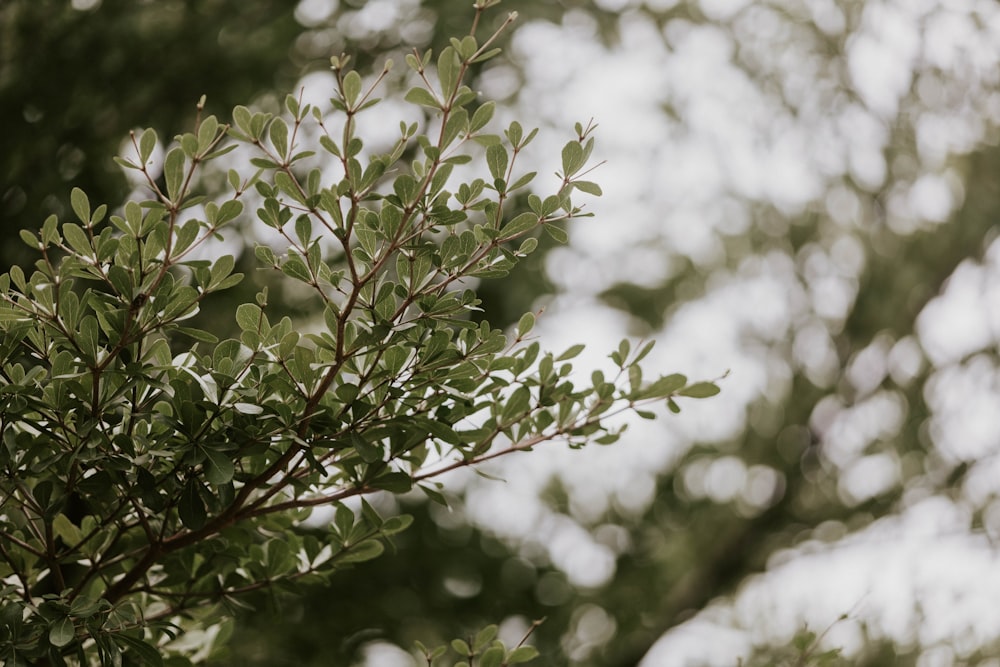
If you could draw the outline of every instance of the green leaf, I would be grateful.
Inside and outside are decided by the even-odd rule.
[[[235,468],[233,462],[228,456],[223,453],[214,450],[204,449],[206,457],[203,467],[206,480],[211,484],[216,485],[226,484],[232,480],[235,472]]]
[[[255,304],[247,303],[237,306],[236,317],[237,323],[243,331],[256,331],[260,328],[262,312],[261,308]]]
[[[240,105],[234,108],[233,113],[234,122],[239,129],[249,135],[253,135],[251,126],[252,116],[250,110],[244,106]]]
[[[448,99],[454,90],[458,81],[460,62],[457,52],[453,47],[446,47],[441,53],[438,59],[438,75],[440,82],[443,96]]]
[[[68,645],[75,637],[75,628],[71,619],[67,617],[62,617],[50,626],[48,638],[51,644],[56,647],[63,647]]]
[[[504,406],[501,416],[501,422],[506,425],[517,419],[521,419],[528,410],[530,399],[530,393],[527,387],[521,385],[512,394]]]
[[[182,285],[175,288],[162,312],[163,319],[168,321],[176,318],[180,318],[196,310],[199,296],[196,289],[187,285]]]
[[[552,239],[561,244],[566,244],[569,239],[567,232],[556,224],[548,223],[543,226],[545,231]]]
[[[670,375],[661,377],[645,388],[640,393],[640,398],[662,398],[672,395],[685,386],[687,382],[686,376],[679,374],[672,374]]]
[[[220,226],[238,217],[243,209],[243,203],[238,200],[226,200],[220,207],[216,220],[216,227]]]
[[[567,177],[571,176],[580,170],[583,166],[585,162],[584,150],[578,141],[570,141],[564,147],[562,151],[562,157],[563,175]]]
[[[492,145],[500,144],[502,140],[499,135],[493,134],[478,134],[471,138],[478,144],[485,147]]]
[[[492,118],[494,114],[496,105],[492,100],[481,105],[474,113],[470,121],[468,129],[470,133],[476,132],[484,127]]]
[[[58,514],[52,522],[52,528],[54,533],[63,540],[66,545],[70,547],[74,547],[82,541],[82,534],[79,527],[71,522],[64,514]]]
[[[296,218],[295,225],[296,234],[300,244],[303,248],[307,247],[312,237],[312,225],[309,217],[305,215],[301,215]]]
[[[572,359],[579,355],[585,348],[585,344],[575,344],[570,347],[564,352],[562,354],[555,358],[555,361],[564,361]]]
[[[506,171],[508,163],[508,156],[506,148],[500,144],[495,144],[487,147],[486,156],[488,165],[491,175],[495,179],[504,179],[506,176]]]
[[[90,239],[80,226],[73,223],[67,223],[63,225],[63,234],[70,246],[79,254],[88,257],[93,256],[93,250]]]
[[[179,326],[172,330],[189,337],[195,340],[211,344],[214,344],[218,342],[218,338],[214,335],[201,329]]]
[[[446,124],[443,132],[440,144],[440,148],[446,148],[461,134],[469,134],[469,121],[467,111],[462,108],[458,108],[453,111]]]
[[[352,547],[337,558],[338,562],[345,563],[354,563],[367,561],[376,558],[384,552],[384,545],[378,540],[371,539],[362,542]]]
[[[513,191],[528,185],[538,173],[533,171],[524,174],[508,186],[508,191]]]
[[[158,650],[143,640],[122,634],[113,635],[113,640],[121,646],[134,653],[145,663],[154,667],[163,667],[163,660]]]
[[[573,181],[572,183],[575,188],[585,193],[600,197],[603,193],[602,190],[598,184],[590,181],[584,181]]]
[[[80,221],[86,225],[90,223],[91,216],[91,212],[89,200],[85,192],[78,187],[74,187],[71,192],[71,205],[74,212]]]
[[[620,340],[619,349],[608,356],[620,367],[624,367],[627,358],[631,350],[631,342],[627,339]]]
[[[401,494],[406,493],[412,489],[413,483],[412,478],[408,474],[400,472],[392,472],[381,475],[368,484],[375,488],[381,489],[396,494]]]
[[[627,370],[630,390],[634,392],[638,391],[641,387],[642,383],[642,370],[640,366],[634,364],[627,366]]]
[[[198,129],[197,139],[198,143],[198,152],[202,152],[208,149],[216,137],[218,129],[218,122],[215,116],[210,116],[203,119]]]
[[[235,258],[231,255],[223,255],[217,259],[210,269],[210,277],[209,286],[214,288],[226,278],[230,275],[235,265]]]
[[[60,240],[57,229],[58,223],[58,217],[53,214],[47,217],[42,226],[41,231],[41,238],[43,244],[47,245],[60,242]]]
[[[272,249],[268,246],[260,245],[258,244],[255,248],[255,254],[259,261],[269,266],[274,266],[276,263],[276,258]]]
[[[535,322],[535,315],[531,312],[526,312],[521,317],[517,326],[517,338],[521,339],[533,329]]]
[[[424,88],[418,87],[414,87],[407,92],[404,98],[407,102],[441,110],[441,104],[434,96],[431,92]]]
[[[476,664],[480,667],[501,667],[504,658],[505,652],[502,646],[492,646],[481,654]]]
[[[650,340],[643,346],[632,361],[633,364],[637,364],[643,360],[649,353],[653,348],[655,344],[656,340]]]
[[[713,396],[721,392],[716,384],[709,382],[698,382],[685,387],[676,393],[681,396],[696,398],[705,398]]]
[[[292,555],[291,548],[286,540],[280,539],[273,539],[266,544],[267,564],[267,568],[268,574],[272,577],[277,577],[287,573],[296,567],[296,558]]]
[[[312,282],[312,277],[306,264],[298,254],[290,251],[289,255],[285,262],[281,265],[281,269],[284,274],[297,279],[303,282]]]
[[[557,211],[561,207],[563,199],[556,195],[552,195],[547,197],[546,197],[541,206],[542,215],[547,216]]]
[[[477,652],[481,651],[486,647],[497,637],[498,631],[498,625],[489,625],[479,631],[476,635],[473,641],[473,649]]]
[[[143,166],[148,162],[156,146],[157,140],[157,133],[151,128],[147,128],[142,133],[139,140],[139,154],[140,162]]]
[[[98,223],[102,221],[107,213],[108,207],[106,204],[100,204],[97,208],[91,215],[90,224],[93,225]]]
[[[477,63],[485,61],[494,57],[499,54],[502,50],[499,48],[492,48],[475,58],[472,62]]]
[[[451,43],[463,60],[468,60],[476,53],[478,46],[474,36],[468,35],[459,40],[455,38],[451,38]]]
[[[264,158],[259,157],[255,157],[250,160],[251,164],[262,169],[277,169],[280,165],[272,160]]]
[[[384,453],[381,445],[370,442],[361,435],[352,432],[350,440],[353,447],[364,462],[371,463],[381,460]]]
[[[345,75],[343,81],[343,87],[344,101],[348,107],[353,109],[360,95],[362,86],[362,81],[360,76],[357,72],[352,70]]]
[[[410,356],[410,352],[405,348],[401,346],[392,346],[385,351],[384,356],[385,367],[390,373],[395,374],[399,372],[404,366]]]
[[[185,156],[183,150],[179,147],[175,147],[168,152],[164,161],[164,167],[163,172],[167,189],[167,196],[172,202],[176,204],[178,199],[184,178]]]
[[[198,153],[198,142],[196,136],[190,133],[187,133],[179,137],[181,147],[186,157],[192,158]]]
[[[534,659],[540,654],[537,648],[533,646],[521,646],[512,650],[506,657],[506,664],[511,665],[524,663]]]
[[[381,528],[382,534],[387,536],[399,533],[403,531],[413,523],[414,517],[410,515],[398,515],[386,519]]]
[[[178,515],[184,526],[191,530],[197,530],[204,526],[207,517],[205,505],[200,492],[200,485],[194,477],[187,481],[180,495],[178,506]]]
[[[532,229],[539,224],[539,220],[538,215],[532,212],[525,212],[518,215],[510,221],[501,229],[502,235],[505,239],[512,239]]]
[[[418,485],[418,488],[432,501],[444,507],[450,507],[446,497],[437,489],[424,485]]]
[[[42,245],[36,235],[26,229],[21,229],[19,232],[20,237],[25,244],[34,249],[39,249]]]
[[[101,611],[102,605],[96,598],[92,598],[85,596],[74,598],[70,606],[70,613],[73,617],[80,618],[89,618]]]
[[[269,135],[271,143],[279,157],[286,158],[288,151],[288,142],[289,130],[285,121],[280,118],[275,118],[269,127]]]
[[[197,237],[201,227],[200,223],[196,220],[191,219],[184,223],[177,231],[176,239],[172,251],[175,257],[176,256],[188,249]]]

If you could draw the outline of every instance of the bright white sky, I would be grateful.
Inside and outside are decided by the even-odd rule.
[[[600,303],[596,295],[620,280],[652,284],[674,271],[680,255],[707,269],[722,264],[722,236],[737,236],[754,224],[746,202],[768,202],[791,217],[811,206],[829,213],[824,239],[795,259],[778,252],[748,257],[737,267],[715,272],[708,295],[679,309],[662,330],[647,369],[713,379],[730,369],[721,398],[686,405],[682,416],[634,424],[621,444],[569,452],[557,445],[504,462],[498,470],[509,482],[470,483],[467,510],[474,520],[532,551],[544,553],[578,585],[602,585],[615,574],[614,540],[599,541],[582,527],[611,504],[638,513],[650,505],[656,475],[670,467],[691,443],[726,439],[745,428],[746,406],[764,396],[781,401],[795,367],[823,386],[835,380],[830,336],[851,308],[866,257],[856,234],[865,223],[857,195],[835,184],[847,174],[865,187],[878,188],[894,170],[881,156],[891,122],[913,122],[918,140],[908,179],[895,179],[887,204],[887,222],[900,233],[942,223],[965,196],[948,160],[988,141],[999,121],[1000,5],[989,0],[872,0],[865,3],[860,29],[848,37],[846,58],[831,62],[806,35],[810,22],[832,37],[841,37],[848,24],[834,0],[700,1],[719,28],[674,21],[661,30],[632,12],[635,0],[599,0],[599,6],[620,11],[621,42],[609,50],[599,45],[593,21],[583,12],[569,12],[561,25],[530,23],[518,26],[510,50],[527,72],[517,108],[507,115],[542,127],[534,154],[549,174],[574,122],[599,121],[597,155],[608,162],[596,175],[606,195],[587,204],[597,217],[576,223],[570,246],[553,252],[547,268],[561,291],[536,328],[546,349],[561,350],[585,336],[589,351],[581,365],[599,365],[629,330],[628,317]],[[779,555],[766,573],[745,584],[734,601],[723,601],[665,635],[643,662],[648,667],[733,663],[755,643],[784,640],[804,622],[822,629],[844,612],[853,616],[830,631],[830,644],[856,649],[860,621],[901,642],[952,643],[962,651],[999,636],[995,605],[1000,593],[998,559],[987,538],[1000,536],[1000,507],[992,498],[1000,489],[1000,382],[992,355],[1000,328],[1000,246],[993,245],[984,263],[966,263],[920,317],[917,339],[878,340],[848,367],[847,376],[862,398],[849,408],[832,398],[818,407],[814,424],[824,433],[832,464],[843,470],[843,497],[860,501],[900,484],[900,460],[891,454],[862,455],[867,444],[898,429],[904,414],[898,395],[877,388],[887,373],[902,382],[926,362],[936,369],[925,391],[933,413],[930,434],[945,461],[975,461],[971,479],[957,499],[917,498],[901,514],[832,544],[817,541]],[[728,456],[690,474],[692,488],[718,500],[765,498],[774,477]],[[797,107],[795,115],[732,63],[735,40]],[[382,1],[351,16],[351,28],[376,32],[415,3]],[[581,614],[572,650],[582,652],[608,634],[610,620],[597,608]],[[536,497],[551,477],[559,476],[570,493],[572,517],[555,513]],[[332,11],[330,0],[301,0],[298,17],[306,25],[320,24]],[[793,341],[789,359],[746,346],[748,332],[763,341]],[[500,69],[480,83],[486,95],[508,93],[512,80]],[[991,507],[986,534],[969,531],[972,508]],[[926,666],[952,664],[949,647],[928,656]],[[675,0],[648,0],[650,7],[669,8]],[[914,85],[920,105],[903,100]],[[846,81],[857,98],[840,94]],[[918,598],[926,617],[913,615]]]

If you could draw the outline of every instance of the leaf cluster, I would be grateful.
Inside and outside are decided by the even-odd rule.
[[[495,55],[496,32],[480,45],[473,34],[455,41],[434,59],[430,52],[406,58],[418,83],[405,97],[434,115],[426,130],[401,122],[399,139],[387,153],[372,152],[357,131],[357,117],[374,106],[381,75],[367,85],[343,56],[332,60],[338,86],[326,112],[289,95],[282,117],[236,107],[231,125],[209,116],[172,142],[156,172],[151,162],[159,136],[151,129],[132,136],[134,154],[118,162],[144,176],[150,199],[128,202],[112,216],[76,188],[71,196],[75,221],[46,220],[38,232],[22,232],[22,239],[41,256],[30,276],[16,268],[0,278],[0,573],[7,585],[2,589],[0,653],[12,666],[32,662],[119,665],[123,658],[158,665],[171,640],[195,622],[208,626],[239,605],[241,593],[324,581],[336,571],[378,556],[391,536],[409,525],[409,516],[382,517],[362,497],[378,492],[405,493],[418,489],[440,502],[440,475],[551,441],[611,443],[620,436],[605,425],[607,417],[663,400],[676,411],[675,396],[711,396],[718,388],[673,374],[645,383],[639,364],[652,345],[632,354],[628,341],[611,355],[621,372],[609,380],[597,371],[583,387],[571,378],[578,345],[556,356],[529,339],[536,315],[524,314],[513,337],[468,319],[479,303],[468,280],[501,277],[535,249],[540,231],[564,241],[562,222],[585,214],[572,200],[575,191],[599,195],[597,185],[583,180],[593,146],[592,125],[581,126],[562,152],[562,170],[553,194],[527,196],[529,211],[511,212],[510,195],[530,185],[536,174],[520,170],[519,154],[535,135],[514,122],[499,135],[486,132],[495,109],[461,83],[470,65]],[[185,325],[207,298],[243,281],[230,254],[204,260],[223,230],[242,220],[246,207],[283,239],[284,247],[256,246],[260,267],[309,294],[322,318],[307,329],[287,318],[269,316],[267,289],[232,312],[240,337],[219,341],[210,331]],[[203,168],[241,145],[253,150],[251,178],[227,171],[228,195],[198,192]],[[529,650],[496,647],[489,638],[468,651],[481,664],[512,664],[527,659]],[[303,525],[315,506],[335,507],[334,519],[320,536]],[[479,176],[456,184],[452,169],[484,157]],[[325,178],[322,165],[339,165],[339,179]],[[326,128],[332,116],[341,122],[338,133]]]
[[[426,662],[427,667],[440,666],[450,653],[459,658],[452,662],[453,667],[507,667],[528,662],[538,657],[539,651],[533,646],[525,644],[532,633],[543,621],[539,620],[534,622],[525,635],[516,646],[508,648],[501,640],[497,639],[498,629],[496,625],[487,626],[468,639],[453,639],[449,646],[439,646],[431,650],[417,641],[417,650]]]

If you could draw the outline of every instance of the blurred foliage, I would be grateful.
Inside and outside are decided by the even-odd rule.
[[[397,541],[398,554],[369,564],[300,602],[290,598],[260,599],[237,633],[229,664],[344,664],[359,660],[365,643],[382,639],[409,648],[417,637],[429,644],[512,614],[524,619],[548,618],[534,635],[547,664],[635,666],[659,637],[716,601],[735,594],[782,549],[862,529],[880,517],[907,507],[907,493],[956,495],[969,469],[940,459],[929,442],[926,385],[935,370],[924,358],[917,375],[901,383],[886,375],[877,388],[898,397],[907,410],[900,429],[868,450],[891,452],[905,473],[904,482],[859,503],[845,497],[839,486],[841,471],[827,459],[815,415],[825,401],[851,407],[865,397],[846,377],[846,369],[872,345],[891,346],[914,335],[917,316],[963,261],[981,259],[1000,221],[1000,151],[988,144],[948,163],[962,178],[963,203],[946,222],[910,231],[895,230],[886,218],[893,187],[909,178],[916,134],[909,108],[920,105],[916,83],[904,94],[903,109],[884,124],[890,135],[883,157],[891,171],[883,184],[872,188],[847,176],[838,184],[859,201],[861,223],[852,230],[864,251],[864,262],[846,318],[840,323],[823,322],[838,363],[831,381],[820,379],[794,356],[793,339],[745,341],[789,362],[794,374],[778,402],[761,399],[748,407],[749,427],[731,442],[694,445],[658,482],[654,503],[638,517],[612,510],[595,523],[623,525],[632,545],[618,560],[614,581],[596,590],[572,590],[558,571],[536,554],[524,554],[455,516],[432,516],[424,505],[405,508],[419,518]],[[70,182],[112,202],[126,190],[119,171],[97,157],[112,153],[130,127],[144,123],[172,132],[184,127],[200,94],[209,93],[209,106],[223,108],[290,85],[298,75],[323,67],[332,53],[357,52],[362,66],[409,48],[439,47],[444,37],[462,27],[468,1],[400,2],[393,20],[370,30],[357,20],[366,3],[346,2],[315,22],[295,23],[292,3],[159,0],[153,3],[106,0],[90,12],[71,10],[64,1],[8,0],[0,9],[0,114],[13,148],[0,153],[0,221],[8,234],[65,208]],[[746,258],[776,252],[795,263],[796,279],[808,286],[807,256],[830,243],[830,212],[817,205],[790,216],[768,203],[750,202],[752,223],[746,233],[721,239],[726,249],[711,267],[678,255],[674,271],[658,284],[621,282],[603,292],[604,302],[631,314],[636,331],[655,334],[683,304],[708,294],[713,273],[736,269]],[[715,501],[685,485],[691,470],[724,456],[737,456],[744,466],[765,466],[782,480],[763,509]],[[510,322],[553,288],[538,261],[519,267],[519,290],[481,286],[487,318],[499,326]],[[523,19],[559,21],[570,11],[592,15],[605,42],[616,43],[619,16],[585,1],[506,1],[503,8],[520,12]],[[843,68],[844,53],[868,3],[858,0],[841,0],[846,29],[833,36],[800,16],[788,16],[832,69]],[[615,621],[611,635],[570,662],[564,649],[586,605],[597,606]],[[880,666],[917,664],[921,648],[896,645],[872,630],[864,651],[843,664]],[[639,13],[654,24],[717,25],[695,2],[645,4]],[[747,47],[731,56],[749,80],[795,112],[795,102]],[[556,606],[541,603],[538,581],[556,582],[561,576],[564,594]],[[468,580],[471,572],[480,590],[470,598],[454,595],[443,582]],[[756,664],[787,664],[765,646]],[[4,262],[22,261],[11,244],[4,244]],[[842,94],[853,99],[847,74],[838,72]],[[555,485],[549,497],[558,508],[561,492]],[[683,125],[679,110],[664,110]],[[765,46],[778,56],[784,44]]]
[[[133,0],[102,0],[88,10],[75,10],[67,0],[11,0],[0,4],[0,121],[9,139],[0,155],[0,223],[6,231],[38,227],[49,213],[67,214],[70,187],[79,186],[100,201],[122,201],[127,191],[124,174],[108,157],[117,154],[130,129],[151,126],[177,133],[192,126],[199,96],[209,94],[209,110],[218,114],[274,88],[289,88],[300,71],[287,55],[300,31],[288,4],[254,0],[159,0],[150,3]],[[5,267],[27,261],[27,251],[18,244],[4,244],[1,259]]]

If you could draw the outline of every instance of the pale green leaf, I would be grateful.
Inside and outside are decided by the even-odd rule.
[[[678,391],[678,395],[694,398],[705,398],[713,396],[719,393],[720,389],[716,384],[709,382],[698,382],[693,384],[689,385]]]
[[[256,331],[260,328],[262,311],[260,307],[255,304],[245,303],[237,306],[236,317],[237,323],[243,331]]]
[[[411,103],[438,109],[441,109],[441,103],[436,99],[432,93],[424,88],[414,87],[407,92],[404,99]]]
[[[164,168],[163,172],[166,184],[168,198],[175,203],[180,194],[184,178],[185,156],[183,150],[179,147],[174,147],[168,152],[164,161]]]
[[[151,128],[147,128],[142,133],[139,140],[139,156],[141,164],[146,164],[150,158],[156,146],[157,140],[157,133]]]
[[[72,620],[67,617],[62,617],[53,623],[49,630],[49,642],[56,647],[63,647],[68,645],[75,637],[75,629]]]
[[[520,646],[509,652],[506,658],[506,664],[511,665],[525,663],[538,657],[539,653],[538,649],[533,646]]]
[[[580,180],[581,181],[573,181],[573,187],[585,193],[597,196],[602,196],[602,190],[598,184],[593,182]]]
[[[88,257],[93,256],[93,250],[90,239],[81,227],[73,223],[67,223],[63,225],[63,235],[72,249],[81,254]]]
[[[520,339],[529,333],[533,328],[535,324],[535,315],[531,312],[526,312],[521,317],[517,326],[517,338]]]
[[[360,76],[357,72],[352,70],[344,76],[343,85],[344,100],[349,109],[354,107],[360,95],[362,87],[362,81]]]
[[[500,144],[495,144],[487,147],[486,156],[488,165],[491,175],[495,179],[502,179],[506,177],[506,173],[508,162],[508,156],[506,148]]]
[[[539,220],[538,215],[532,212],[523,212],[504,225],[501,231],[505,240],[514,238],[532,229],[539,224]]]
[[[470,121],[468,129],[470,133],[476,132],[484,127],[492,118],[494,114],[496,105],[492,100],[479,106],[474,113]]]
[[[270,125],[269,130],[269,138],[278,156],[284,158],[288,152],[288,141],[289,131],[287,123],[282,118],[275,118]]]
[[[658,379],[640,392],[641,397],[646,398],[660,398],[672,395],[685,386],[687,382],[687,378],[683,375],[679,374],[671,374]]]
[[[476,664],[480,667],[501,667],[505,654],[504,649],[500,646],[492,646],[481,654]]]
[[[91,213],[89,200],[85,192],[78,187],[74,187],[71,192],[71,205],[74,212],[80,221],[86,225],[90,223]]]
[[[562,151],[562,156],[563,176],[570,176],[574,174],[582,168],[585,162],[584,151],[581,145],[576,141],[571,141],[566,144]]]

